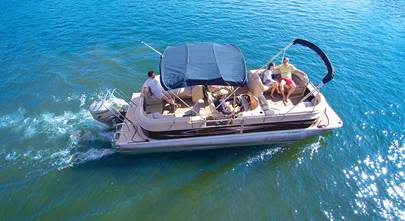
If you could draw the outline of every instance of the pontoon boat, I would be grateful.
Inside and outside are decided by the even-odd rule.
[[[300,45],[311,49],[316,52],[325,64],[327,72],[319,85],[315,86],[306,75],[292,75],[297,87],[288,103],[284,103],[280,94],[276,94],[274,98],[269,95],[268,88],[262,82],[263,67],[256,70],[246,70],[244,58],[239,48],[233,45],[224,45],[207,43],[189,44],[167,47],[160,56],[160,82],[164,89],[175,98],[176,105],[165,104],[160,100],[146,94],[134,93],[128,98],[123,92],[117,89],[113,91],[103,100],[94,102],[90,107],[90,111],[95,119],[114,127],[113,147],[119,152],[135,154],[144,153],[178,151],[258,145],[300,140],[342,127],[343,122],[329,105],[320,91],[321,87],[333,79],[335,73],[332,64],[329,59],[321,49],[312,43],[301,39],[295,39],[272,58],[270,62],[282,54],[290,47],[294,45]],[[227,102],[230,111],[224,112],[221,108]]]

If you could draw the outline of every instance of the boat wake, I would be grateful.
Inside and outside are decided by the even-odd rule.
[[[266,149],[261,151],[257,154],[256,155],[251,157],[247,160],[245,165],[249,167],[258,162],[268,161],[278,154],[283,151],[283,148],[281,147],[276,147],[274,148]]]
[[[304,146],[304,148],[298,155],[297,162],[297,166],[302,164],[307,160],[312,160],[316,155],[324,142],[324,137],[322,136],[318,136],[315,141]]]
[[[83,164],[87,162],[98,160],[106,156],[107,156],[111,155],[115,153],[114,149],[110,148],[106,148],[98,149],[93,148],[85,152],[77,152],[71,155],[66,164],[64,168],[77,165],[79,165]],[[62,169],[64,169],[63,168],[59,168]]]
[[[66,110],[60,113],[55,113],[47,111],[37,114],[31,114],[23,108],[19,108],[16,112],[6,115],[0,116],[0,129],[10,137],[16,137],[2,144],[3,148],[0,152],[0,157],[4,159],[0,164],[0,166],[9,167],[23,167],[27,169],[27,175],[31,175],[39,171],[43,174],[55,169],[63,169],[70,166],[84,163],[92,160],[96,160],[113,153],[110,142],[112,137],[112,132],[103,125],[93,120],[87,109],[88,103],[100,95],[71,95],[66,98],[58,98],[54,97],[55,102],[64,102],[76,104],[74,110]]]

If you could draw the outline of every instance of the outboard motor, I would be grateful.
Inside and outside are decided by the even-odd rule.
[[[119,98],[113,97],[111,97],[111,98],[103,100],[97,100],[92,103],[89,108],[89,110],[91,114],[94,119],[107,125],[110,127],[114,127],[117,123],[120,123],[124,121],[123,116],[125,116],[126,112],[127,111],[129,106],[127,102],[124,100]]]

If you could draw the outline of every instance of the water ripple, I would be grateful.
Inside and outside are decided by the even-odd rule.
[[[404,207],[405,203],[405,175],[403,171],[405,159],[405,140],[402,136],[402,141],[394,140],[388,148],[387,154],[379,153],[377,155],[373,156],[368,155],[365,159],[359,161],[351,167],[343,170],[343,172],[348,180],[347,185],[352,186],[356,186],[358,190],[356,197],[351,203],[353,208],[354,213],[358,213],[366,215],[370,214],[371,211],[378,213],[381,218],[389,220],[405,219]],[[370,200],[375,204],[369,204]],[[387,197],[382,197],[384,195]]]
[[[405,120],[403,87],[404,83],[405,31],[405,1],[344,0],[274,1],[270,0],[144,1],[93,1],[64,1],[44,0],[40,1],[2,1],[0,9],[0,133],[1,139],[0,160],[0,206],[3,220],[53,220],[57,219],[154,220],[162,219],[163,212],[166,219],[197,220],[203,218],[218,220],[240,219],[245,220],[353,220],[404,219],[404,152]],[[336,77],[321,90],[329,103],[344,121],[346,126],[334,132],[293,144],[238,152],[228,151],[167,154],[122,158],[110,161],[102,156],[109,156],[111,132],[93,120],[86,110],[90,102],[106,89],[117,87],[129,93],[138,90],[150,69],[159,70],[159,56],[139,43],[145,41],[162,51],[169,45],[191,42],[206,42],[229,43],[239,46],[245,57],[247,68],[255,68],[262,65],[273,55],[295,37],[308,39],[321,47],[335,64]],[[292,63],[306,71],[313,82],[318,83],[325,71],[312,54],[298,48],[287,51]],[[96,166],[89,168],[85,162],[94,160]],[[154,214],[149,211],[162,211]]]

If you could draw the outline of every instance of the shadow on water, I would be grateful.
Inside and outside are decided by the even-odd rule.
[[[88,147],[95,146],[103,148],[110,148],[111,146],[111,141],[113,134],[113,130],[109,128],[102,129],[96,128],[88,128],[80,130],[80,131],[77,142],[77,146],[82,149]]]
[[[114,149],[111,148],[111,140],[113,135],[113,131],[108,128],[103,129],[95,128],[87,128],[85,129],[81,129],[77,136],[74,149],[71,151],[71,155],[67,162],[66,167],[78,166],[79,165],[84,164],[88,162],[95,161],[107,156],[115,153]]]

